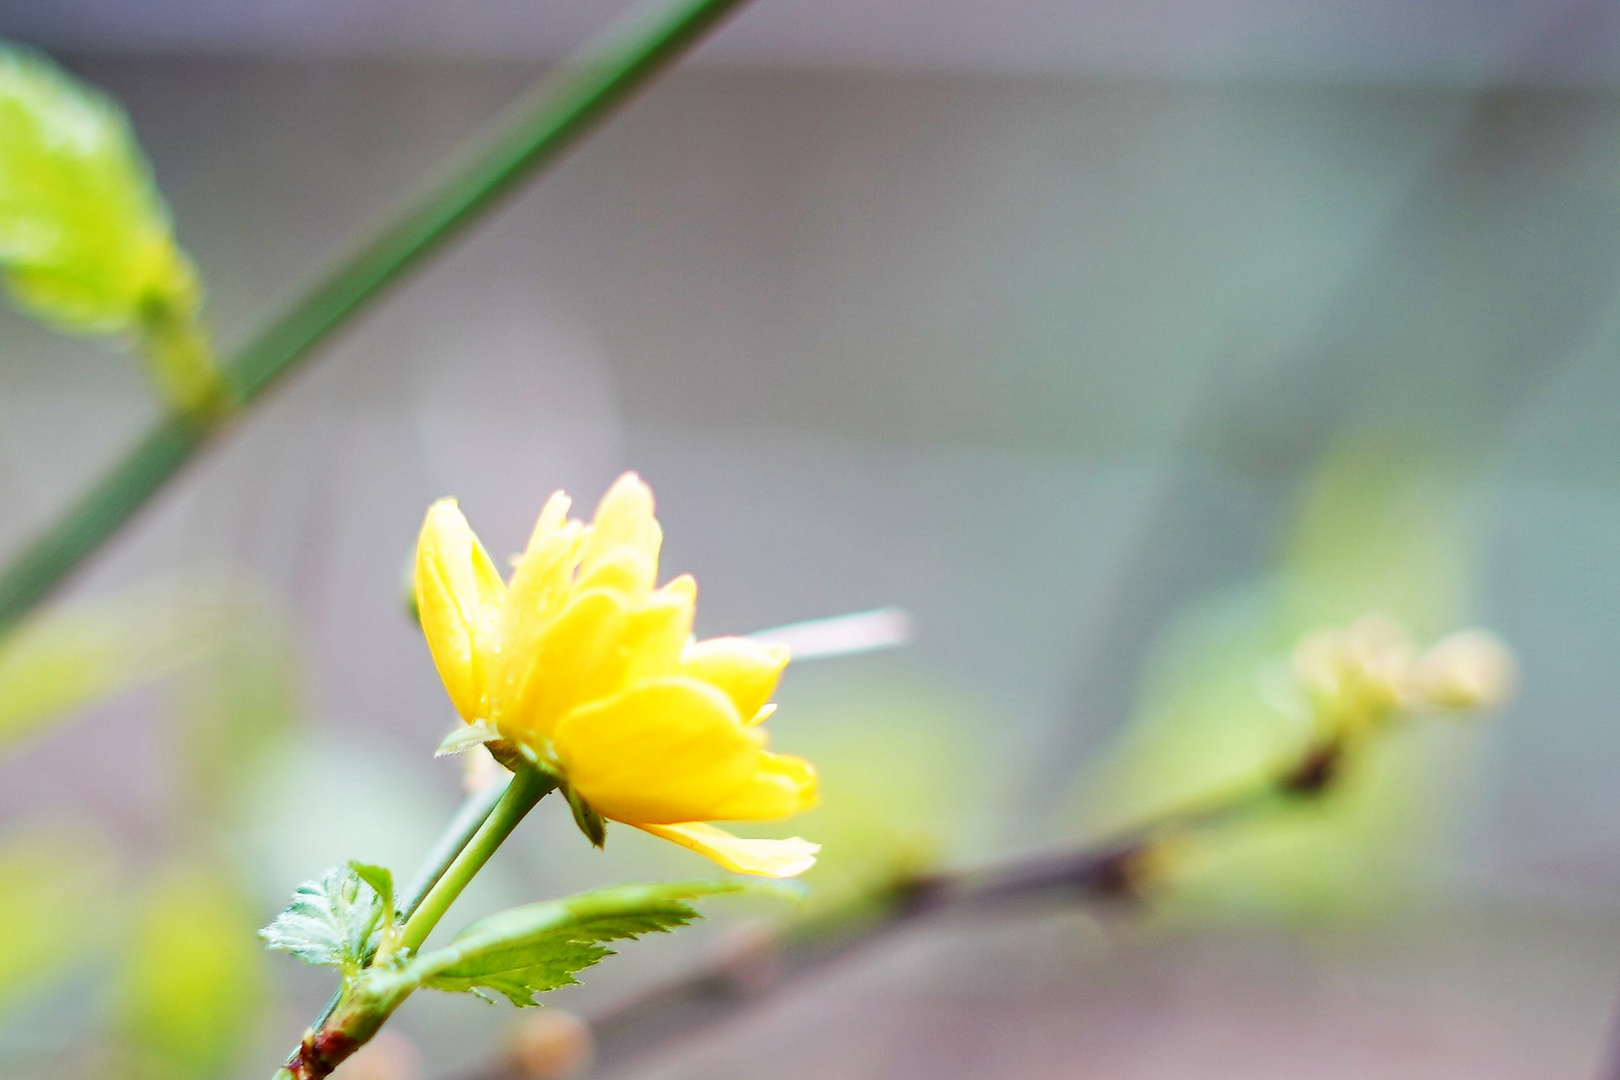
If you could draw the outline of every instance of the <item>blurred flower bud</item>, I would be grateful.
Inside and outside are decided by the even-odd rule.
[[[1310,700],[1325,737],[1337,739],[1363,731],[1390,718],[1405,702],[1418,654],[1405,629],[1392,618],[1377,614],[1363,617],[1344,629],[1318,631],[1307,636],[1294,651],[1294,673]]]
[[[1516,669],[1510,650],[1494,635],[1477,629],[1455,632],[1421,654],[1399,622],[1374,614],[1360,619],[1343,630],[1318,631],[1304,639],[1294,653],[1294,672],[1311,703],[1321,739],[1338,742],[1412,711],[1475,711],[1499,706],[1512,692]]]
[[[1359,679],[1394,699],[1399,698],[1409,679],[1419,653],[1406,630],[1400,623],[1386,615],[1372,614],[1357,620],[1345,632],[1346,642]]]
[[[421,1074],[421,1057],[413,1042],[394,1030],[384,1030],[342,1063],[334,1072],[335,1080],[418,1080]]]
[[[1430,649],[1417,664],[1413,680],[1413,696],[1419,706],[1442,710],[1475,711],[1500,707],[1512,695],[1516,680],[1516,666],[1512,652],[1498,637],[1482,629],[1469,629],[1449,635]]]
[[[587,1024],[572,1013],[552,1006],[525,1016],[512,1030],[508,1043],[508,1058],[517,1074],[529,1080],[560,1080],[579,1075],[590,1063],[594,1055],[593,1039]]]

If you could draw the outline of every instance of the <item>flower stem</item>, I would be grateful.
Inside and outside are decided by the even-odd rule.
[[[223,371],[222,399],[240,411],[311,355],[316,346],[525,179],[549,165],[639,89],[691,48],[745,0],[658,0],[652,10],[640,10],[564,63],[506,111],[456,159],[385,217],[381,225],[320,272],[236,350]],[[105,476],[91,486],[0,572],[0,633],[7,632],[135,514],[156,492],[224,428],[229,409],[171,409]]]
[[[521,763],[509,782],[471,796],[459,810],[405,894],[400,910],[406,921],[395,941],[385,943],[368,972],[375,972],[391,951],[418,949],[460,893],[538,801],[557,786],[554,779]],[[385,1021],[405,994],[386,995],[376,1001],[356,1001],[352,994],[357,984],[347,983],[312,1024],[295,1052],[271,1080],[318,1080],[362,1045]]]
[[[557,786],[554,779],[527,765],[520,765],[492,811],[422,897],[400,929],[398,948],[414,951],[420,947],[454,901],[528,812],[548,793]]]
[[[407,920],[417,909],[426,895],[445,873],[489,817],[511,784],[509,778],[471,794],[465,799],[423,862],[409,886],[402,890],[397,906],[397,915]],[[335,992],[311,1026],[319,1030],[331,1017],[341,1003],[342,989]]]
[[[408,886],[401,891],[398,906],[399,917],[407,919],[414,914],[427,894],[440,879],[490,816],[510,785],[509,781],[493,783],[466,798]]]

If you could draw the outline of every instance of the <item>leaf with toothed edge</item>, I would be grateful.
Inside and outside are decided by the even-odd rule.
[[[360,969],[374,950],[379,933],[393,921],[392,875],[386,868],[353,862],[326,870],[319,879],[299,885],[288,908],[258,933],[269,948],[286,951],[310,964],[337,966],[349,974]]]
[[[767,883],[717,881],[617,886],[564,899],[516,908],[473,923],[456,936],[447,947],[420,955],[402,972],[424,987],[450,992],[469,992],[492,1002],[491,993],[500,994],[519,1007],[534,1005],[537,994],[577,982],[573,975],[614,953],[605,943],[675,929],[701,916],[686,901],[705,896],[743,892],[793,896],[793,892]]]

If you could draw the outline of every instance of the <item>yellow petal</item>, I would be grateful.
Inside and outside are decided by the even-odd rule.
[[[531,535],[526,551],[531,551],[568,522],[567,513],[571,506],[571,500],[562,490],[553,493],[544,505]]]
[[[690,575],[682,575],[655,592],[641,608],[633,613],[625,640],[625,646],[630,658],[625,677],[627,683],[675,674],[683,650],[690,638],[696,599],[696,584]]]
[[[618,690],[627,661],[620,646],[629,619],[623,599],[616,591],[597,590],[574,597],[556,619],[545,625],[531,648],[510,654],[498,721],[503,734],[540,749],[540,742],[549,736],[558,718],[579,705],[612,695]]]
[[[470,722],[483,715],[487,669],[498,646],[497,626],[506,589],[499,574],[453,499],[440,499],[429,508],[419,537],[414,582],[422,628],[437,668],[457,711]]]
[[[669,676],[637,683],[615,697],[573,710],[558,723],[553,734],[556,755],[570,783],[600,814],[627,823],[678,823],[712,817],[711,809],[750,780],[760,765],[764,735],[743,725],[729,699],[713,687],[693,679]]]
[[[774,692],[782,671],[789,661],[789,650],[784,645],[763,643],[740,637],[722,637],[696,642],[686,648],[681,659],[680,672],[716,686],[733,700],[740,715],[751,720],[757,717]]]
[[[513,678],[512,665],[525,663],[537,647],[545,631],[558,616],[575,591],[573,574],[578,561],[583,529],[582,522],[565,521],[556,528],[538,529],[526,551],[516,562],[503,611],[501,630],[502,648],[507,671],[503,682],[510,684]]]
[[[701,821],[666,825],[641,824],[637,827],[709,857],[730,871],[780,878],[796,876],[812,866],[820,846],[797,837],[781,840],[740,838]]]
[[[582,574],[588,573],[600,562],[619,549],[628,548],[641,556],[656,574],[662,531],[654,515],[654,502],[651,490],[634,472],[627,472],[619,477],[604,495],[596,510],[581,566]]]
[[[641,552],[628,547],[622,547],[607,553],[587,569],[583,567],[577,585],[578,589],[605,588],[617,590],[633,603],[640,603],[650,592],[656,576],[656,563],[650,560]]]
[[[762,752],[754,773],[749,780],[714,806],[705,817],[715,820],[770,820],[782,818],[811,809],[817,801],[817,778],[813,766],[804,758]]]

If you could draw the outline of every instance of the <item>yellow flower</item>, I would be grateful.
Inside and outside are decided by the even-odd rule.
[[[712,820],[774,820],[808,809],[816,802],[815,770],[802,758],[769,753],[760,724],[776,707],[767,703],[788,660],[787,649],[740,638],[690,639],[697,585],[688,574],[655,588],[662,533],[648,486],[627,472],[605,494],[590,525],[568,518],[570,499],[560,491],[548,500],[508,583],[501,577],[452,499],[439,500],[428,511],[418,545],[414,585],[425,636],[452,703],[467,723],[491,724],[537,765],[554,775],[595,812],[698,851],[731,870],[777,877],[795,876],[812,865],[818,847],[803,840],[742,839],[706,823]]]

